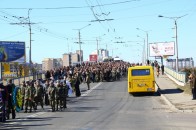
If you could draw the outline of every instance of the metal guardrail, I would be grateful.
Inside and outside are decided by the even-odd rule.
[[[22,82],[23,81],[27,81],[31,80],[42,79],[40,78],[44,79],[45,77],[45,75],[43,74],[38,74],[36,75],[29,76],[18,78],[13,78],[13,81],[15,85],[19,86]],[[7,84],[6,81],[4,81],[5,83],[3,84]]]
[[[177,72],[174,70],[170,68],[166,67],[165,68],[165,73],[166,73],[171,76],[178,81],[184,83],[188,82],[187,81],[186,75],[188,75],[184,72]]]
[[[177,72],[173,69],[165,66],[164,68],[164,72],[173,78],[171,79],[174,80],[178,82],[180,82],[180,84],[183,83],[181,84],[186,84],[187,82],[187,73],[183,72]],[[159,65],[162,65],[160,64],[162,63],[158,62]],[[152,60],[151,62],[153,62]]]

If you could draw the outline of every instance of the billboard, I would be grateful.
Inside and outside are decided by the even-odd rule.
[[[24,63],[25,51],[25,42],[20,42],[4,41],[0,41],[0,62],[20,62],[18,61],[22,62],[23,61]]]
[[[89,61],[94,61],[95,63],[98,59],[98,58],[96,54],[93,54],[89,55]]]
[[[157,56],[164,56],[162,55],[173,56],[175,53],[175,47],[174,42],[160,42],[158,43],[153,43],[149,44],[149,48],[150,48],[149,50],[150,56],[154,57]]]

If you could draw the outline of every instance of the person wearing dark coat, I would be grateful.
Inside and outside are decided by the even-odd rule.
[[[6,108],[8,97],[8,95],[6,87],[4,86],[2,81],[0,81],[0,118],[1,116],[0,123],[1,121],[4,122],[6,121]]]
[[[7,81],[9,82],[8,83],[6,87],[7,87],[8,94],[8,98],[7,113],[7,119],[11,118],[10,117],[10,113],[12,113],[12,119],[15,119],[16,115],[15,109],[13,103],[13,99],[14,101],[13,96],[13,92],[16,86],[14,86],[16,85],[12,83],[12,79],[11,79]]]
[[[77,97],[81,96],[80,87],[79,88],[80,82],[80,78],[78,72],[75,74],[75,85],[74,83],[75,89],[75,93],[76,97]]]
[[[163,74],[164,76],[164,65],[161,65],[162,76]]]
[[[45,75],[45,79],[50,79],[51,75],[49,71],[46,71]]]
[[[49,97],[48,93],[49,83],[51,81],[47,80],[46,81],[44,89],[44,93],[45,97],[44,99],[45,101],[45,105],[49,105]]]
[[[196,79],[195,74],[191,73],[189,76],[190,86],[192,92],[192,96],[193,96],[192,100],[196,100]]]

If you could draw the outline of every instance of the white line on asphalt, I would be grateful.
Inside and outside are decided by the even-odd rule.
[[[102,84],[102,82],[99,82],[98,84],[93,87],[92,88],[81,95],[82,97],[85,96],[86,96],[91,92]],[[79,98],[81,98],[80,96]]]
[[[35,117],[45,114],[47,112],[39,112],[28,116],[26,116],[27,118],[31,117]]]

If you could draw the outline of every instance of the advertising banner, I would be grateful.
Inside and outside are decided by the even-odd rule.
[[[161,42],[159,43],[153,43],[149,44],[149,49],[150,47],[149,53],[150,51],[150,56],[155,57],[166,55],[169,56],[173,56],[175,53],[175,47],[174,42]]]
[[[25,49],[25,44],[24,42],[20,42],[4,41],[0,41],[0,62],[18,62],[18,59],[21,63],[23,61],[24,63]]]
[[[89,55],[89,61],[92,61],[96,62],[98,57],[97,56],[96,54],[92,55]]]

